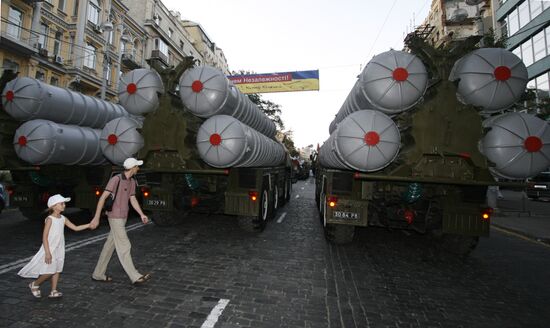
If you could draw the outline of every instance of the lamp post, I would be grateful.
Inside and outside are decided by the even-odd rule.
[[[108,40],[109,38],[104,35],[104,39],[105,39],[104,43],[103,52],[103,72],[101,88],[101,92],[100,99],[105,100],[106,87],[108,68],[109,58],[107,54]],[[109,33],[113,31],[113,24],[109,21],[107,21],[102,24],[102,28],[104,32]]]

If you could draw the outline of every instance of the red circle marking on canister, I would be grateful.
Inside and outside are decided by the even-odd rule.
[[[365,134],[364,139],[365,143],[369,146],[374,146],[378,144],[380,140],[380,137],[378,133],[374,131],[370,131]]]
[[[199,80],[195,80],[192,84],[192,88],[193,92],[198,93],[202,91],[203,87],[203,83],[200,81]]]
[[[111,145],[115,145],[117,143],[118,139],[118,137],[114,134],[110,134],[107,139],[108,143]]]
[[[15,96],[13,91],[11,90],[10,90],[6,92],[6,97],[7,101],[11,101],[9,102],[13,101],[14,97]]]
[[[542,140],[538,137],[534,136],[530,136],[525,139],[524,144],[525,149],[529,152],[539,152],[543,145]]]
[[[134,94],[137,90],[137,85],[135,83],[131,83],[127,85],[127,92],[130,94]]]
[[[220,135],[216,133],[215,133],[211,135],[209,141],[210,139],[210,143],[214,146],[218,146],[222,141],[222,139]]]
[[[496,67],[493,74],[494,74],[496,80],[500,81],[504,81],[508,80],[511,76],[511,69],[506,66],[499,66],[497,67]]]
[[[20,136],[18,139],[18,144],[21,146],[26,146],[27,142],[27,138],[24,136]]]
[[[405,68],[399,67],[395,69],[392,74],[393,75],[393,79],[399,82],[406,81],[409,75],[408,71]]]

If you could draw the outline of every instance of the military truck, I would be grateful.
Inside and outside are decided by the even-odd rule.
[[[412,36],[407,41],[410,52],[392,50],[374,57],[365,68],[330,126],[331,135],[320,149],[316,169],[316,199],[327,239],[338,244],[353,241],[356,227],[381,227],[407,230],[435,237],[441,246],[456,254],[465,255],[475,248],[480,236],[488,236],[492,211],[486,204],[487,186],[496,185],[517,187],[522,185],[521,180],[548,166],[548,162],[550,134],[547,124],[533,116],[521,113],[502,114],[505,109],[513,105],[524,91],[527,80],[527,72],[521,60],[503,49],[479,49],[475,46],[479,39],[472,38],[443,49],[435,49],[419,38]],[[493,176],[505,177],[519,182],[498,183]]]
[[[135,156],[145,161],[137,177],[141,204],[157,225],[170,225],[180,222],[193,211],[234,215],[243,229],[250,231],[262,231],[277,209],[290,199],[291,187],[291,171],[288,153],[282,144],[274,140],[275,128],[272,122],[228,81],[218,70],[206,67],[195,67],[193,58],[187,58],[176,67],[163,67],[159,62],[151,61],[152,70],[142,68],[122,75],[119,90],[120,106],[27,79],[26,83],[34,86],[34,94],[45,93],[48,97],[36,99],[29,95],[30,89],[17,80],[7,83],[2,94],[3,105],[12,116],[2,111],[2,140],[1,166],[12,171],[15,185],[14,204],[26,215],[35,216],[51,193],[58,192],[74,197],[74,207],[93,210],[109,177],[121,170],[120,165],[126,157]],[[125,110],[98,123],[94,127],[84,126],[85,119],[66,120],[72,116],[98,108],[97,104],[120,107]],[[23,102],[29,98],[42,107],[55,112],[59,108],[71,108],[78,114],[58,113],[58,117],[37,114],[14,119],[13,111],[28,106]],[[209,107],[214,100],[219,100],[217,108]],[[48,133],[43,133],[43,126],[48,126]],[[38,146],[49,146],[44,150]],[[21,127],[19,121],[26,121]]]

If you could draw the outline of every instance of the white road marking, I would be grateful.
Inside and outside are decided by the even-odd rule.
[[[304,187],[301,187],[302,190],[304,190]]]
[[[296,198],[299,198],[300,196],[301,195],[296,195],[295,199]]]
[[[281,215],[276,222],[279,223],[281,223],[287,214],[286,212],[282,213]]]
[[[229,302],[229,300],[227,299],[220,299],[215,307],[213,308],[203,324],[202,323],[201,328],[213,328],[216,323],[221,315],[223,311]]]
[[[82,240],[66,245],[66,252],[83,247],[90,244],[106,239],[110,233],[106,233],[97,236],[91,237],[87,239]],[[0,266],[0,274],[2,274],[22,267],[33,258],[32,256],[27,258],[22,259],[6,264]],[[130,231],[141,228],[145,226],[142,222],[127,226],[127,231]]]

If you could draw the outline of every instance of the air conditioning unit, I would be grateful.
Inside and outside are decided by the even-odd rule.
[[[42,56],[47,57],[48,55],[48,50],[46,48],[42,48],[42,46],[39,50],[39,54]]]
[[[55,62],[59,64],[63,64],[63,57],[62,57],[58,55],[59,56],[55,56]]]

